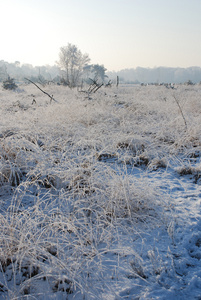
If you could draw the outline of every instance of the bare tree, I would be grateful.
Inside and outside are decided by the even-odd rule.
[[[67,44],[69,45],[60,48],[59,59],[58,64],[63,72],[65,79],[66,83],[71,87],[75,87],[78,83],[84,68],[90,61],[88,54],[82,54],[82,52],[76,46],[69,43]]]

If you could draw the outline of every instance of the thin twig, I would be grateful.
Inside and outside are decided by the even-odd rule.
[[[50,97],[51,100],[50,101],[54,100],[55,102],[60,103],[55,99],[53,98],[53,94],[52,96],[50,95],[39,87],[39,86],[29,79],[28,78],[24,78],[33,84],[40,90],[49,97]]]

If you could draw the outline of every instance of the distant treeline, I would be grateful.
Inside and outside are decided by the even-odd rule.
[[[33,66],[30,64],[22,64],[18,61],[13,62],[15,63],[10,63],[0,59],[0,82],[7,80],[13,79],[20,82],[25,80],[25,78],[29,78],[32,82],[47,83],[53,82],[55,83],[67,85],[71,87],[75,87],[84,82],[91,84],[94,79],[96,83],[105,83],[109,81],[108,77],[105,73],[107,69],[103,65],[95,64],[89,64],[85,63],[81,64],[83,61],[82,56],[74,62],[70,64],[69,62],[69,58],[64,57],[62,63],[57,63],[57,65],[49,66],[51,65],[39,66]],[[67,48],[71,46],[74,47],[71,43]],[[80,54],[77,49],[78,54]],[[90,61],[90,59],[87,60]]]
[[[176,83],[184,83],[189,81],[189,80],[193,82],[194,83],[200,83],[201,81],[201,69],[200,67],[178,68],[162,67],[150,68],[146,68],[138,67],[135,69],[124,69],[117,72],[107,72],[108,77],[112,79],[115,79],[118,75],[119,77],[120,83]]]
[[[137,67],[135,70],[134,68],[128,69],[123,69],[117,72],[113,71],[108,71],[102,75],[108,80],[112,79],[115,83],[118,75],[119,83],[128,83],[132,84],[139,83],[159,83],[184,83],[190,81],[193,83],[201,83],[201,67],[178,68],[162,67],[151,68],[147,68]],[[58,65],[50,66],[51,65],[39,66],[34,67],[30,64],[21,64],[17,61],[13,63],[9,63],[3,60],[0,60],[0,81],[6,80],[9,76],[19,81],[24,80],[24,77],[28,77],[34,81],[39,78],[48,81],[52,81],[56,82],[61,80],[61,70]],[[105,72],[107,70],[103,66],[95,65],[93,66],[99,66],[101,70]]]
[[[44,79],[50,81],[57,78],[59,76],[60,72],[60,71],[59,67],[55,65],[53,66],[45,65],[47,66],[38,66],[34,67],[30,64],[20,64],[19,60],[13,63],[9,63],[3,60],[0,60],[0,81],[2,81],[8,78],[8,76],[20,81],[25,79],[24,78],[24,77],[28,77],[32,79],[40,77],[42,79]]]

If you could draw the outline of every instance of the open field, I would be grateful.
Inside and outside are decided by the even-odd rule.
[[[161,86],[123,86],[108,88],[102,87],[96,93],[89,95],[60,86],[50,85],[42,88],[55,98],[58,102],[51,102],[49,98],[33,85],[22,85],[15,91],[7,91],[0,88],[0,224],[0,299],[7,299],[150,299],[201,299],[201,220],[200,216],[201,184],[201,85],[189,86],[179,85],[172,89]]]

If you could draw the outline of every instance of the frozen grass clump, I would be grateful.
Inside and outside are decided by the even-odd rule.
[[[61,291],[67,294],[74,293],[76,289],[85,294],[89,286],[88,280],[96,274],[96,283],[94,290],[98,289],[102,279],[102,260],[105,252],[108,252],[111,246],[118,241],[118,227],[123,232],[127,233],[128,225],[140,223],[144,225],[152,224],[156,226],[159,221],[154,209],[154,205],[161,205],[159,195],[148,186],[144,189],[144,183],[136,181],[126,176],[123,180],[121,175],[116,175],[111,169],[99,170],[98,166],[93,174],[85,174],[91,177],[89,182],[88,191],[82,184],[82,179],[69,189],[62,189],[57,194],[46,192],[46,188],[38,189],[37,195],[30,194],[30,187],[24,183],[18,186],[5,215],[0,214],[1,230],[1,243],[0,252],[1,272],[0,281],[2,290],[10,295],[17,297],[28,294],[37,296],[40,288],[35,290],[35,286],[39,280],[46,281],[49,291]],[[28,201],[33,204],[26,207]]]
[[[5,137],[0,139],[0,169],[1,183],[3,186],[3,183],[8,184],[11,186],[19,186],[20,182],[24,180],[26,175],[35,168],[38,163],[43,160],[43,153],[40,147],[41,145],[33,137],[31,140],[29,136],[25,136],[21,134],[16,134],[11,136]]]
[[[163,211],[160,194],[142,179],[136,179],[120,169],[107,165],[103,161],[99,161],[89,154],[88,158],[83,156],[73,157],[63,153],[63,164],[58,163],[52,168],[51,145],[40,153],[40,147],[34,144],[31,151],[24,151],[30,155],[28,162],[35,155],[35,146],[39,157],[37,162],[31,164],[32,170],[26,161],[27,172],[23,180],[15,187],[15,191],[10,204],[5,212],[1,214],[1,246],[0,250],[1,270],[0,282],[2,290],[11,297],[19,297],[26,295],[38,296],[44,292],[40,290],[40,282],[44,280],[49,292],[60,292],[66,295],[77,292],[86,294],[92,277],[94,281],[94,293],[99,289],[103,279],[102,270],[106,271],[106,266],[101,264],[104,256],[119,239],[119,231],[127,233],[130,227],[136,232],[136,226],[140,224],[145,228],[149,226],[158,226],[162,221],[155,209],[156,204],[159,213],[159,205]],[[16,162],[22,147],[12,147],[14,152],[8,151],[10,161]],[[60,180],[60,185],[55,183],[56,179],[56,169]],[[34,178],[32,172],[39,173],[38,177]],[[23,137],[20,145],[24,145]],[[15,146],[17,142],[12,140]]]

